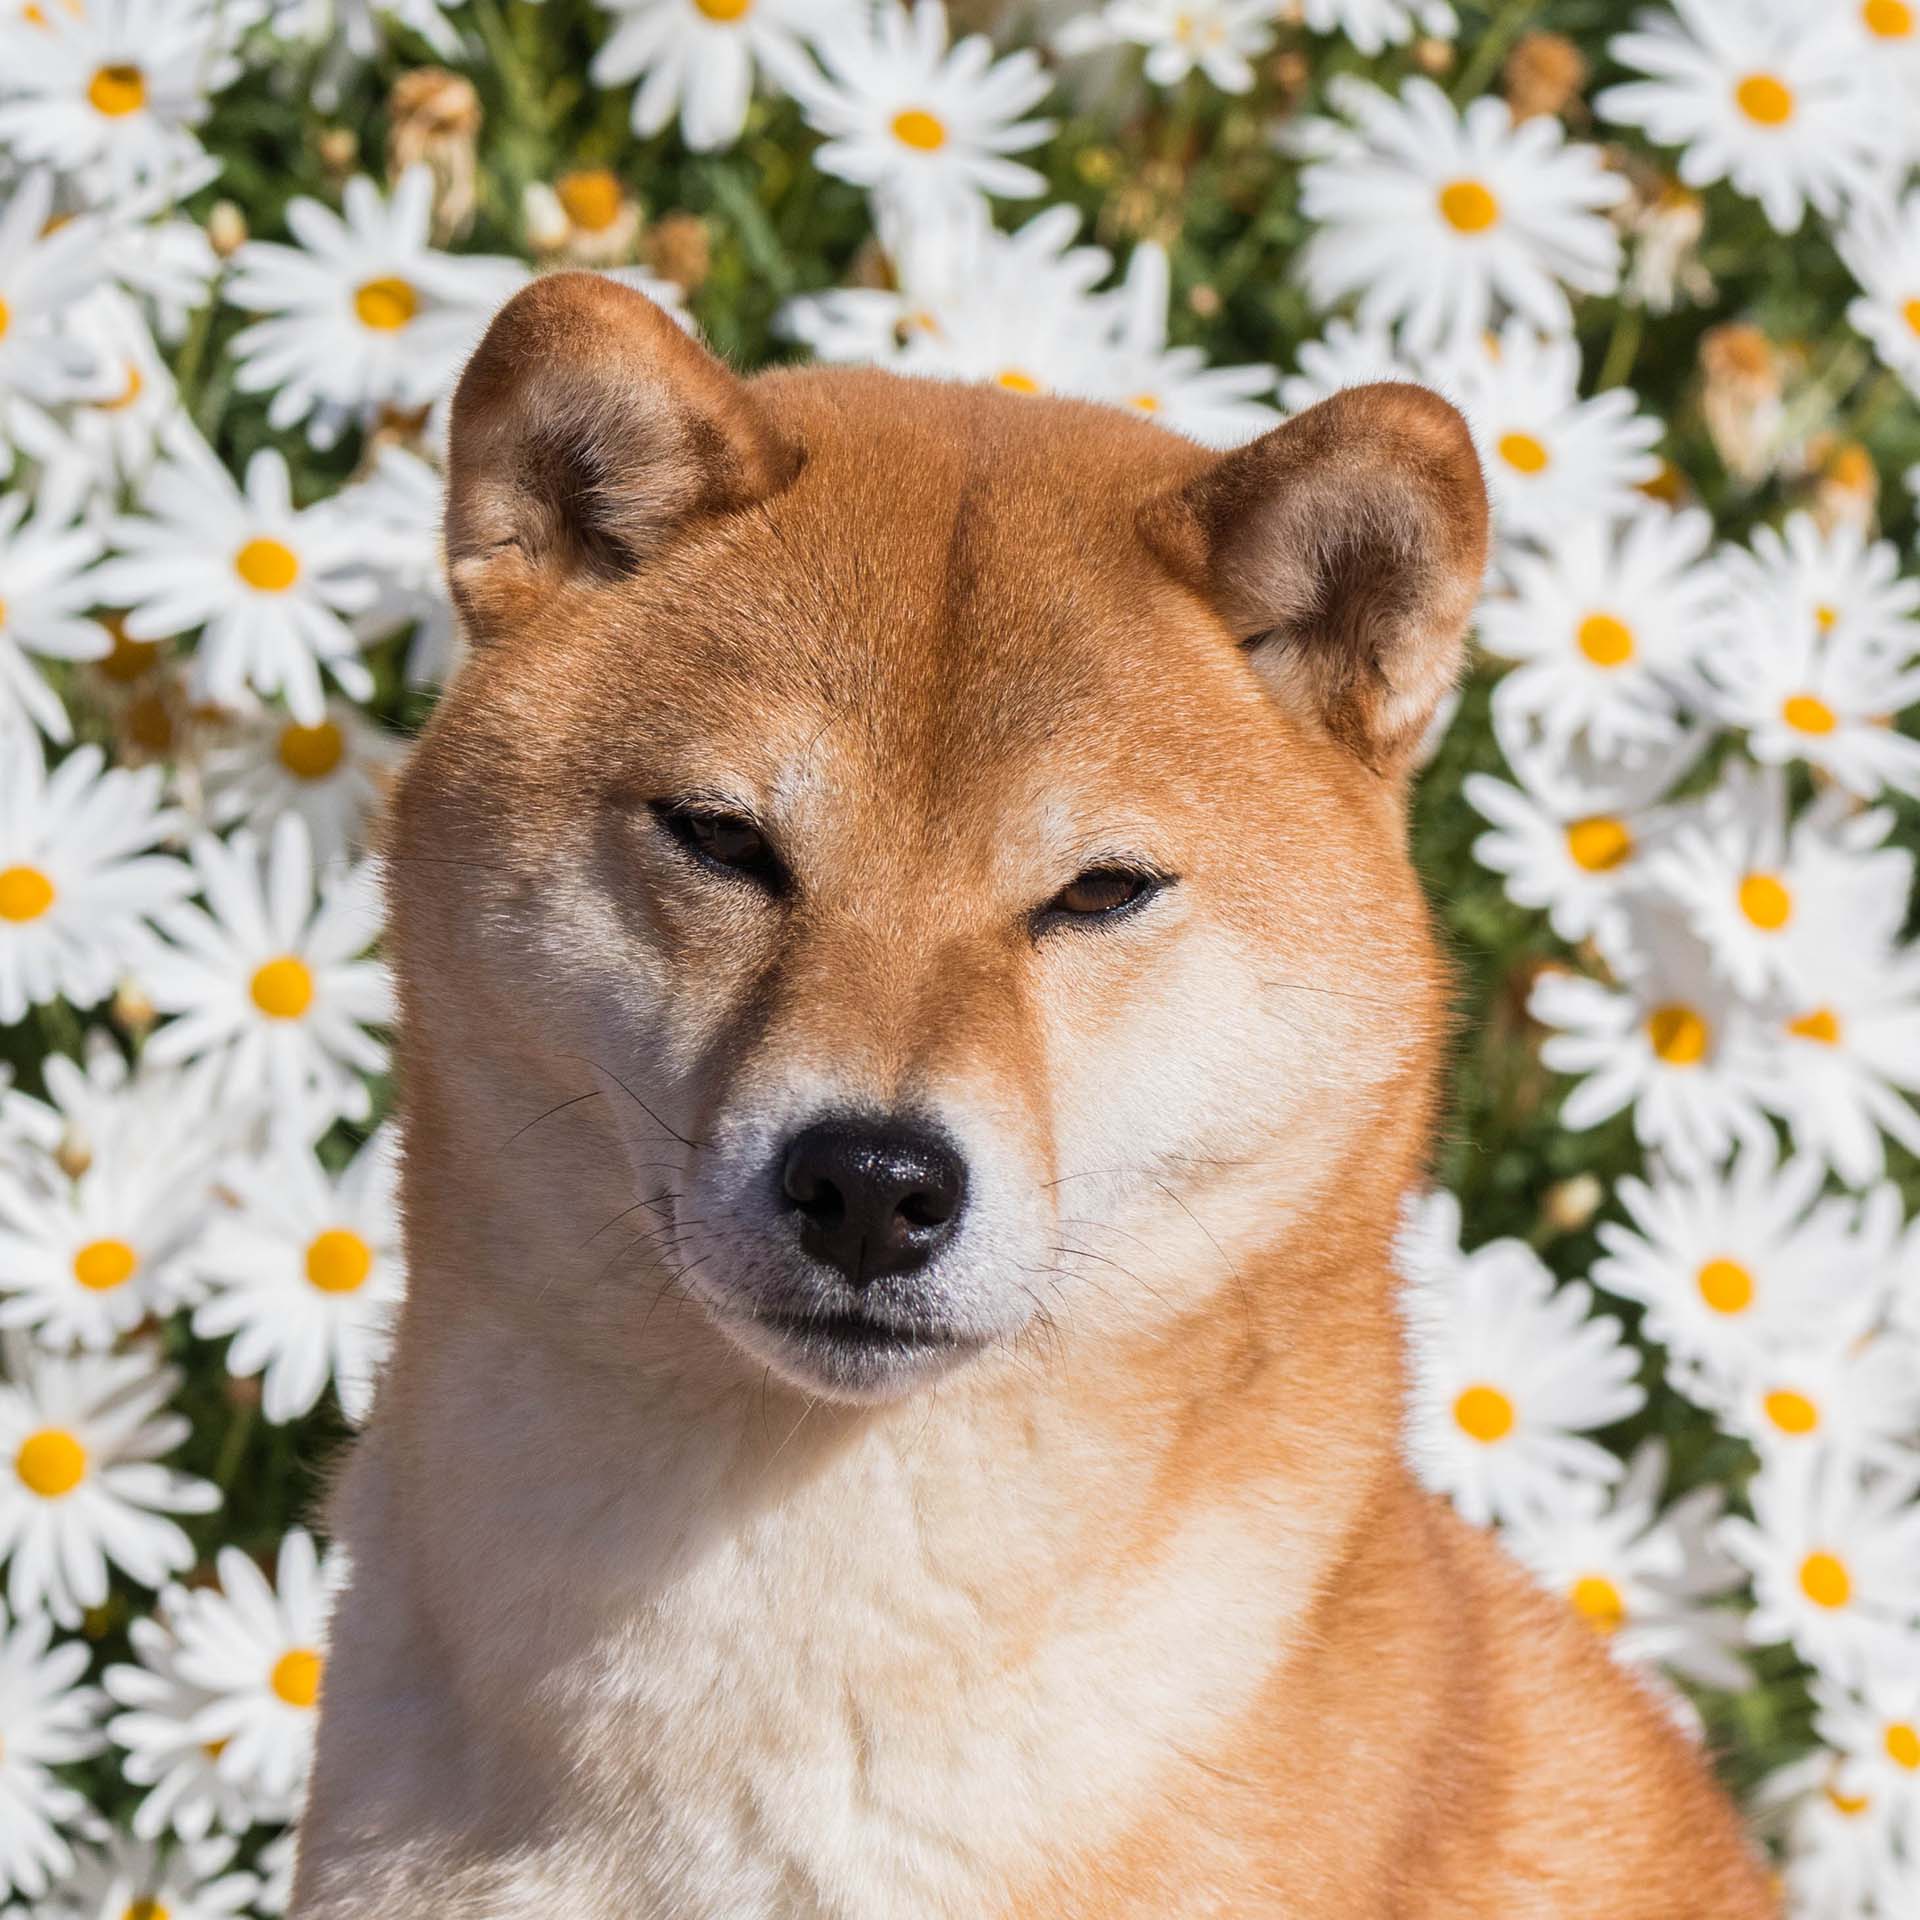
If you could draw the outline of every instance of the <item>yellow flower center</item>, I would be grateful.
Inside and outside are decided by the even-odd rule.
[[[339,765],[345,750],[344,736],[338,725],[329,720],[312,727],[290,724],[283,728],[278,741],[277,755],[282,765],[298,778],[311,781],[323,779]]]
[[[698,11],[708,19],[719,23],[730,24],[744,17],[751,7],[753,0],[694,0]]]
[[[1497,1388],[1484,1384],[1477,1384],[1469,1387],[1458,1396],[1453,1411],[1458,1426],[1470,1437],[1484,1444],[1493,1444],[1506,1437],[1515,1424],[1515,1409],[1510,1399]]]
[[[1920,335],[1920,297],[1907,299],[1902,309],[1903,317],[1910,328],[1915,334]],[[0,324],[0,333],[4,333],[4,326]]]
[[[1784,884],[1774,875],[1756,872],[1745,875],[1738,890],[1738,902],[1743,915],[1758,929],[1770,932],[1777,931],[1787,924],[1792,914],[1792,896]]]
[[[1803,1594],[1816,1605],[1832,1611],[1845,1607],[1851,1599],[1852,1581],[1848,1568],[1838,1557],[1824,1550],[1816,1550],[1804,1559],[1799,1570],[1799,1579]]]
[[[152,1897],[141,1896],[132,1901],[124,1911],[122,1920],[171,1920],[170,1910]]]
[[[1776,76],[1766,72],[1755,72],[1742,79],[1735,90],[1735,99],[1742,112],[1755,124],[1769,128],[1783,126],[1792,119],[1795,111],[1795,97],[1790,87]]]
[[[1578,867],[1589,872],[1609,872],[1618,868],[1631,858],[1635,847],[1631,833],[1624,822],[1612,816],[1593,816],[1570,823],[1566,833],[1568,853]]]
[[[310,1243],[305,1256],[305,1270],[308,1281],[316,1290],[333,1294],[354,1292],[366,1283],[373,1265],[373,1252],[364,1239],[350,1229],[331,1228],[321,1232]]]
[[[248,541],[235,556],[234,569],[245,584],[257,591],[278,593],[289,590],[300,574],[300,563],[296,554],[282,542],[269,537],[257,537]]]
[[[49,910],[55,900],[55,890],[48,876],[36,867],[16,865],[0,870],[0,920],[21,924],[37,919]]]
[[[1906,1771],[1920,1771],[1920,1730],[1908,1722],[1895,1722],[1886,1727],[1884,1745],[1889,1758],[1897,1765]]]
[[[1716,1313],[1731,1316],[1744,1312],[1751,1306],[1756,1291],[1753,1276],[1746,1266],[1730,1258],[1718,1257],[1703,1263],[1696,1276],[1696,1285],[1705,1304]]]
[[[1829,1008],[1817,1008],[1787,1022],[1787,1032],[1793,1036],[1827,1046],[1838,1046],[1842,1035],[1841,1022],[1836,1014]]]
[[[1497,443],[1497,450],[1503,460],[1516,471],[1527,476],[1538,475],[1551,464],[1551,455],[1545,445],[1533,435],[1517,431],[1504,434]]]
[[[288,1705],[303,1709],[311,1709],[318,1699],[324,1666],[324,1659],[316,1650],[297,1648],[284,1653],[276,1662],[270,1675],[270,1685],[276,1696]]]
[[[11,318],[10,309],[4,299],[0,299],[0,339],[4,339],[9,328]]]
[[[130,64],[110,64],[97,69],[89,84],[86,95],[93,108],[103,116],[117,118],[139,111],[146,103],[147,93],[143,72],[138,66]]]
[[[1776,1389],[1765,1395],[1762,1408],[1773,1425],[1782,1432],[1795,1437],[1802,1437],[1815,1431],[1820,1423],[1819,1409],[1810,1398],[1792,1389]]]
[[[1624,1624],[1627,1611],[1625,1601],[1616,1584],[1605,1576],[1589,1574],[1578,1579],[1571,1588],[1570,1598],[1575,1611],[1601,1635],[1611,1635]]]
[[[1782,717],[1791,728],[1810,735],[1827,735],[1836,730],[1838,720],[1833,708],[1818,696],[1808,693],[1799,693],[1786,698],[1781,707]]]
[[[910,108],[896,114],[890,123],[893,136],[903,144],[917,151],[934,153],[946,144],[948,133],[944,123],[932,113],[920,108]]]
[[[418,296],[412,285],[400,277],[384,276],[364,282],[356,289],[353,299],[354,311],[361,324],[371,330],[383,332],[399,331],[410,323],[418,311]]]
[[[563,175],[555,182],[555,193],[570,222],[576,227],[595,234],[611,228],[622,211],[623,193],[618,177],[607,168],[572,171]],[[709,17],[732,18],[745,9],[744,0],[732,15],[713,13]],[[708,10],[707,0],[696,0],[704,12]]]
[[[1916,25],[1915,9],[1905,0],[1866,0],[1861,9],[1861,19],[1869,33],[1881,38],[1902,39],[1912,36]]]
[[[1708,1051],[1711,1035],[1707,1020],[1693,1008],[1676,1003],[1656,1008],[1648,1018],[1647,1027],[1650,1042],[1657,1056],[1670,1066],[1689,1067],[1699,1064]]]
[[[1500,217],[1500,204],[1491,190],[1478,180],[1463,178],[1448,183],[1438,192],[1437,203],[1442,216],[1457,233],[1472,234],[1483,232],[1495,225]]]
[[[1156,413],[1160,410],[1161,402],[1155,394],[1148,392],[1142,392],[1131,396],[1129,404],[1137,410],[1150,414]]]
[[[1589,662],[1604,669],[1618,668],[1633,658],[1636,644],[1632,629],[1616,617],[1606,613],[1592,613],[1583,619],[1576,633],[1576,641],[1580,651]]]
[[[104,1292],[116,1289],[130,1280],[139,1265],[135,1248],[118,1238],[104,1238],[87,1243],[75,1253],[72,1264],[75,1278],[79,1285],[91,1291]]]
[[[264,963],[252,975],[249,994],[257,1008],[271,1018],[287,1020],[299,1019],[307,1010],[314,996],[313,976],[305,963],[295,955],[284,955]]]
[[[81,1482],[87,1470],[87,1451],[75,1435],[58,1427],[35,1431],[23,1442],[16,1456],[16,1471],[21,1482],[33,1493],[45,1499],[61,1498],[71,1493]]]
[[[1837,1812],[1848,1818],[1855,1818],[1867,1811],[1871,1803],[1869,1795],[1847,1795],[1836,1787],[1829,1786],[1825,1789],[1828,1800]]]
[[[1024,394],[1037,394],[1042,391],[1040,383],[1032,376],[1015,367],[1001,371],[996,377],[996,383],[1007,390]]]

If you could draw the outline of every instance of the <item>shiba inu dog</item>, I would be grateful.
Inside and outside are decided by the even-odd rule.
[[[302,1920],[736,1920],[1268,1916],[1276,1920],[1750,1920],[1771,1910],[1763,1879],[1697,1756],[1590,1635],[1412,1481],[1399,1451],[1403,1367],[1389,1243],[1426,1149],[1446,989],[1403,840],[1408,756],[1455,670],[1485,558],[1485,496],[1465,427],[1437,396],[1390,384],[1349,392],[1222,456],[1102,408],[848,370],[733,376],[639,296],[598,277],[556,275],[516,296],[468,367],[455,404],[447,533],[451,583],[476,649],[406,771],[389,858],[402,1046],[410,1288],[390,1373],[334,1504],[354,1570],[338,1613],[295,1908]]]

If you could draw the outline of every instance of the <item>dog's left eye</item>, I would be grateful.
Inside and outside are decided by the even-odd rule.
[[[1094,920],[1115,915],[1139,905],[1167,883],[1161,876],[1119,867],[1096,867],[1081,873],[1039,911],[1040,924],[1065,920]]]
[[[784,890],[787,873],[766,836],[754,822],[741,816],[691,807],[662,804],[655,807],[656,816],[669,834],[701,864],[747,878],[774,894]]]

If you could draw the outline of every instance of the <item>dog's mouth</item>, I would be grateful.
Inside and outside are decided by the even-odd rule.
[[[987,1343],[982,1337],[937,1323],[892,1320],[861,1312],[797,1312],[765,1310],[755,1313],[745,1329],[748,1344],[773,1361],[782,1372],[809,1389],[862,1398],[890,1395],[980,1352]]]

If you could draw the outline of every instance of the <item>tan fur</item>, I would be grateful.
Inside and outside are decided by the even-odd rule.
[[[1752,1920],[1772,1910],[1732,1817],[1686,1743],[1576,1625],[1411,1482],[1398,1450],[1403,1368],[1389,1249],[1400,1197],[1422,1178],[1446,988],[1403,843],[1407,748],[1452,673],[1484,550],[1484,499],[1463,428],[1441,403],[1402,387],[1365,390],[1223,460],[1115,412],[855,372],[777,373],[739,384],[624,289],[562,275],[516,299],[479,355],[456,404],[449,561],[478,648],[405,775],[391,851],[412,1280],[393,1365],[335,1504],[355,1570],[338,1618],[294,1912],[303,1920],[518,1916],[687,1920],[1269,1915],[1274,1920]],[[790,1271],[766,1188],[766,1157],[810,1114],[845,1105],[936,1113],[967,1147],[976,1191],[942,1285],[990,1336],[984,1351],[893,1396],[823,1395],[752,1330],[750,1307]],[[766,822],[796,875],[784,901],[693,870],[650,818],[649,801],[717,795]],[[1037,933],[1031,913],[1091,861],[1125,851],[1179,877],[1147,910],[1108,930]]]

